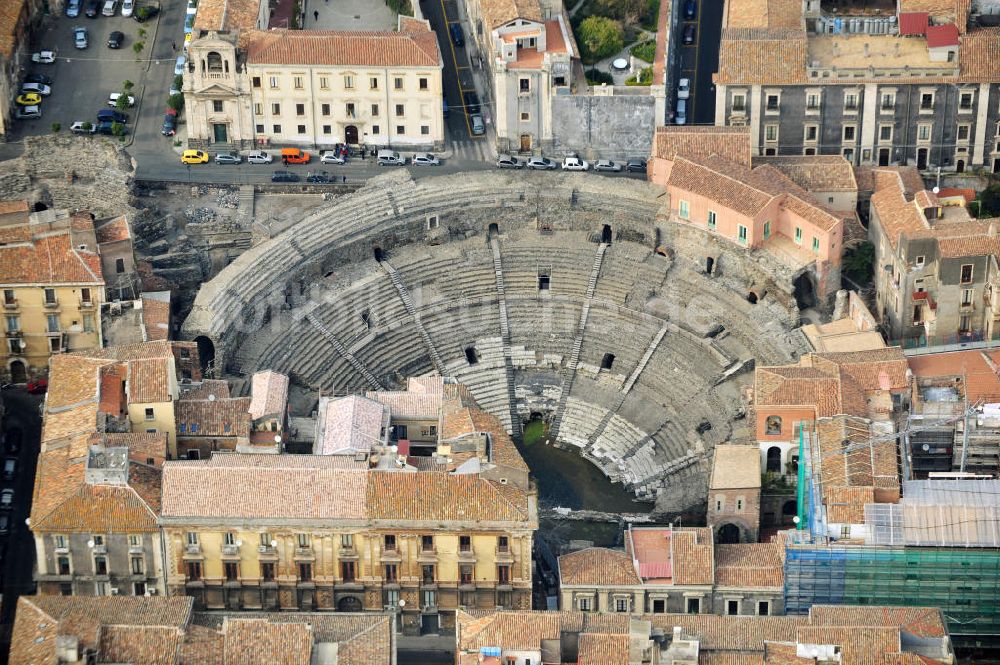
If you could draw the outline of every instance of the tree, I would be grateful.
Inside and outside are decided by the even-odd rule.
[[[647,11],[649,5],[648,0],[596,0],[594,14],[620,20],[629,25],[635,25],[639,24]]]
[[[856,246],[849,249],[844,253],[842,265],[842,274],[858,288],[862,288],[870,284],[874,276],[875,250],[873,244],[867,241],[863,241]]]
[[[124,80],[122,83],[122,92],[126,94],[132,90],[134,86],[133,82],[129,80]]]
[[[184,95],[179,93],[168,97],[167,104],[169,107],[179,112],[183,108],[184,104]]]
[[[981,210],[980,217],[991,217],[1000,216],[1000,183],[994,183],[981,192],[979,197]]]
[[[592,16],[583,20],[579,26],[577,38],[581,46],[583,58],[587,63],[592,63],[617,53],[623,46],[623,34],[621,25],[617,22],[608,18],[597,16]]]

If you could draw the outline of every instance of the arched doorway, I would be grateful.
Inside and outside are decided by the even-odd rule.
[[[358,144],[358,127],[353,125],[349,125],[345,127],[345,143],[350,144]]]
[[[362,612],[362,603],[358,598],[351,596],[347,596],[340,599],[337,604],[337,610],[341,612]]]
[[[706,273],[711,274],[713,270],[714,266],[714,258],[710,256],[706,258]]]
[[[961,173],[965,172],[965,160],[961,159],[959,159],[956,163],[956,172]]]
[[[917,151],[917,166],[918,170],[926,170],[928,165],[928,152],[929,152],[927,148],[919,148]]]
[[[782,507],[782,524],[787,525],[793,523],[793,519],[797,514],[797,506],[796,501],[792,500],[784,503]]]
[[[716,542],[719,544],[737,544],[741,542],[741,533],[739,527],[731,523],[727,523],[720,526],[716,533]]]
[[[773,446],[768,448],[766,456],[766,471],[769,472],[780,473],[781,469],[781,450],[778,446]]]
[[[810,276],[806,273],[802,273],[794,280],[794,296],[797,305],[800,310],[808,309],[816,305],[816,298],[814,286]]]
[[[35,202],[32,209],[36,212],[44,211],[48,209],[48,207],[45,203],[41,202]]]
[[[758,297],[756,293],[752,291],[750,291],[747,296],[747,301],[751,304],[757,304],[758,300]]]
[[[380,246],[374,246],[373,249],[373,255],[376,261],[381,262],[385,260],[385,256],[384,252]]]
[[[22,383],[26,383],[27,379],[27,372],[25,363],[20,360],[12,360],[10,366],[11,382],[17,384]]]
[[[207,372],[212,369],[214,361],[215,350],[213,341],[204,335],[194,338],[197,345],[201,369],[203,373]]]
[[[490,223],[488,229],[488,238],[491,238],[495,236],[499,235],[499,228],[497,223]]]
[[[605,224],[602,229],[601,242],[605,244],[611,244],[612,240],[612,230],[610,225]]]

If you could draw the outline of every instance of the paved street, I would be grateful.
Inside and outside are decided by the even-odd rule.
[[[19,446],[17,471],[14,481],[3,481],[3,488],[14,488],[14,509],[9,514],[9,534],[0,536],[0,546],[3,602],[0,611],[0,664],[6,662],[15,609],[18,595],[34,593],[33,572],[35,552],[34,543],[25,521],[30,513],[33,485],[41,431],[41,421],[38,409],[43,398],[30,395],[22,388],[4,390],[3,396],[7,412],[2,423],[7,443],[4,451],[4,457],[8,456],[9,445],[15,443]]]
[[[724,1],[720,0],[696,0],[697,11],[693,21],[684,20],[683,5],[680,12],[681,18],[675,29],[675,38],[679,44],[678,71],[674,78],[674,86],[680,78],[689,78],[693,82],[687,113],[689,124],[713,124],[715,111],[715,91],[711,77],[718,67],[718,52],[721,35],[721,26]],[[696,25],[696,35],[694,44],[686,46],[682,44],[682,37],[685,27],[691,24]]]

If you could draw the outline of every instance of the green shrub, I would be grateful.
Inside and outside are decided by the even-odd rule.
[[[173,87],[178,90],[182,89],[183,83],[183,74],[179,74],[173,77]]]
[[[184,105],[184,98],[183,94],[177,93],[179,94],[172,95],[168,97],[167,104],[168,106],[176,111],[180,112]]]
[[[654,62],[656,45],[654,41],[650,40],[633,46],[630,51],[631,55],[645,62],[651,63]]]
[[[592,68],[586,71],[586,76],[588,84],[593,85],[598,85],[603,84],[614,85],[613,77],[609,73],[598,70],[594,68]]]
[[[592,16],[582,20],[577,31],[577,40],[582,52],[582,56],[585,62],[592,63],[612,55],[620,51],[623,45],[623,33],[621,25],[616,21],[604,17]]]
[[[631,86],[649,86],[652,82],[653,72],[652,67],[645,67],[639,71],[638,75],[633,75],[626,80],[626,85]]]
[[[51,126],[52,132],[54,133],[58,133],[61,129],[61,123],[57,122],[53,122]]]

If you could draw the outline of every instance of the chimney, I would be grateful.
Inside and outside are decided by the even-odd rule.
[[[682,627],[676,625],[673,629],[673,640],[679,640],[683,639],[682,634]]]
[[[839,55],[839,46],[838,42],[834,41],[832,45],[833,56],[836,57]]]
[[[870,53],[870,46],[868,42],[864,43],[864,57],[868,57]]]

